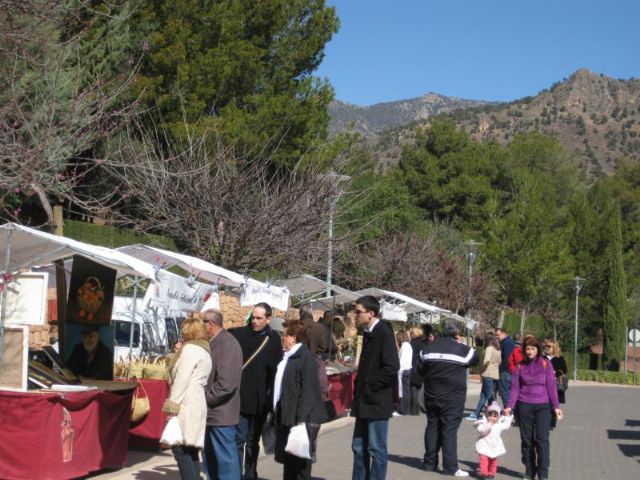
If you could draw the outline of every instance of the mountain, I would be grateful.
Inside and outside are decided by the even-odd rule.
[[[436,115],[451,112],[455,110],[486,105],[491,102],[469,100],[444,96],[433,93],[428,93],[420,97],[404,100],[381,103],[363,107],[335,100],[329,105],[330,123],[330,135],[341,131],[348,130],[359,133],[366,137],[374,137],[383,131],[402,126],[418,121],[424,121]]]
[[[464,100],[470,103],[468,107],[451,108],[449,112],[439,114],[450,116],[476,140],[493,140],[507,145],[516,133],[537,130],[554,137],[575,157],[576,161],[588,174],[597,176],[613,172],[617,158],[625,156],[640,162],[640,79],[618,80],[581,68],[568,78],[554,84],[537,95],[506,103],[475,102],[484,105],[473,105],[474,101]],[[385,131],[378,131],[373,135],[369,134],[365,140],[382,165],[397,162],[402,145],[413,142],[415,126],[427,126],[433,116],[429,116],[425,119],[415,118],[408,125],[392,127]],[[397,122],[399,116],[394,109],[388,123]],[[381,118],[376,118],[376,125],[384,125],[385,121]],[[376,105],[366,108],[383,112]],[[335,126],[344,121],[341,117],[335,120]],[[392,104],[402,104],[401,100]]]

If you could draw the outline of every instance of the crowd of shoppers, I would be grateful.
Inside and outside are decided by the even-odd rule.
[[[171,447],[182,479],[200,479],[200,451],[208,479],[233,480],[256,479],[260,439],[266,420],[275,432],[275,460],[283,464],[283,479],[309,480],[316,454],[319,425],[329,419],[326,359],[332,358],[332,334],[306,310],[301,309],[299,318],[285,320],[280,334],[270,327],[272,309],[267,303],[255,304],[246,326],[226,331],[221,311],[210,309],[188,318],[182,323],[182,342],[168,365],[172,391],[162,408],[169,418],[177,417],[183,439]],[[461,339],[456,323],[444,323],[441,337],[429,324],[394,334],[391,324],[380,318],[380,304],[374,296],[364,296],[355,301],[355,323],[362,333],[362,347],[356,372],[351,413],[355,420],[352,442],[353,461],[352,480],[380,480],[386,478],[388,456],[387,441],[390,416],[426,414],[424,467],[429,471],[440,470],[445,474],[466,478],[470,473],[458,467],[457,432],[463,418],[469,368],[478,363],[478,353]],[[476,448],[480,457],[480,477],[494,478],[497,468],[497,457],[506,451],[499,432],[511,426],[514,412],[519,421],[524,479],[547,480],[550,461],[549,431],[563,414],[559,404],[565,401],[567,365],[557,341],[548,339],[541,342],[530,335],[515,343],[503,328],[484,336],[484,352],[480,370],[483,388],[475,411],[466,418],[475,422],[479,435]],[[293,430],[306,432],[309,444],[308,455],[293,454],[288,445]],[[502,416],[495,397],[498,391],[504,406]]]

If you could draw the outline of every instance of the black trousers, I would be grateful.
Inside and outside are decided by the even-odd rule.
[[[443,474],[453,474],[458,470],[457,449],[457,432],[463,417],[464,409],[464,402],[450,402],[452,403],[426,404],[427,427],[425,433],[425,445],[426,451],[424,461],[427,470],[435,470],[437,463],[437,455],[439,444],[441,441],[443,456]]]
[[[537,475],[539,479],[544,480],[548,479],[548,473],[550,461],[550,446],[549,435],[552,415],[551,408],[549,403],[541,404],[531,404],[518,401],[519,425],[520,429],[522,462],[525,467],[526,474],[533,478]]]
[[[199,448],[192,446],[176,445],[172,447],[172,452],[177,463],[179,470],[180,478],[183,480],[200,480]]]

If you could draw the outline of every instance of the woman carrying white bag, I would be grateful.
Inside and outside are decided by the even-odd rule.
[[[304,344],[306,339],[305,325],[298,321],[287,321],[284,325],[283,345],[284,349],[284,356],[277,368],[274,385],[274,419],[276,430],[275,461],[284,464],[283,480],[311,480],[311,460],[314,456],[316,439],[321,423],[327,420],[328,416],[321,395],[317,364],[314,356]]]
[[[169,362],[169,374],[172,385],[169,397],[164,403],[162,411],[171,417],[162,438],[170,445],[178,466],[180,475],[183,480],[200,479],[200,468],[199,451],[204,447],[207,407],[204,390],[212,367],[208,336],[203,320],[192,317],[184,320],[182,327],[182,346]],[[176,425],[176,418],[179,429]]]

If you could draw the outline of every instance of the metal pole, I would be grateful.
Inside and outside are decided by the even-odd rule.
[[[132,359],[132,347],[133,343],[136,320],[137,295],[138,288],[138,276],[134,276],[134,284],[132,313],[131,327],[130,332],[129,357],[129,361],[133,360]]]
[[[624,373],[627,374],[628,370],[628,341],[627,339],[629,338],[630,328],[626,326],[626,334],[625,338],[624,363]],[[634,342],[634,346],[635,348],[635,344]],[[634,350],[634,354],[635,356],[635,352]]]
[[[574,362],[573,381],[577,380],[577,376],[578,354],[577,350],[578,340],[578,332],[579,310],[579,295],[584,279],[578,276],[574,277],[574,286],[576,294],[575,305],[575,316],[574,339]]]
[[[8,290],[8,279],[11,257],[12,235],[13,231],[10,227],[7,233],[7,242],[5,264],[3,273],[2,294],[0,312],[0,370],[2,366],[2,362],[4,346],[4,334],[7,298]]]
[[[578,360],[577,353],[578,331],[578,303],[579,291],[576,286],[575,310],[574,343],[574,362],[573,381],[577,380],[577,366]]]
[[[332,199],[330,202],[329,211],[328,237],[327,264],[327,284],[326,295],[327,297],[331,296],[332,284],[332,253],[333,231],[333,221],[334,209],[336,200]]]

